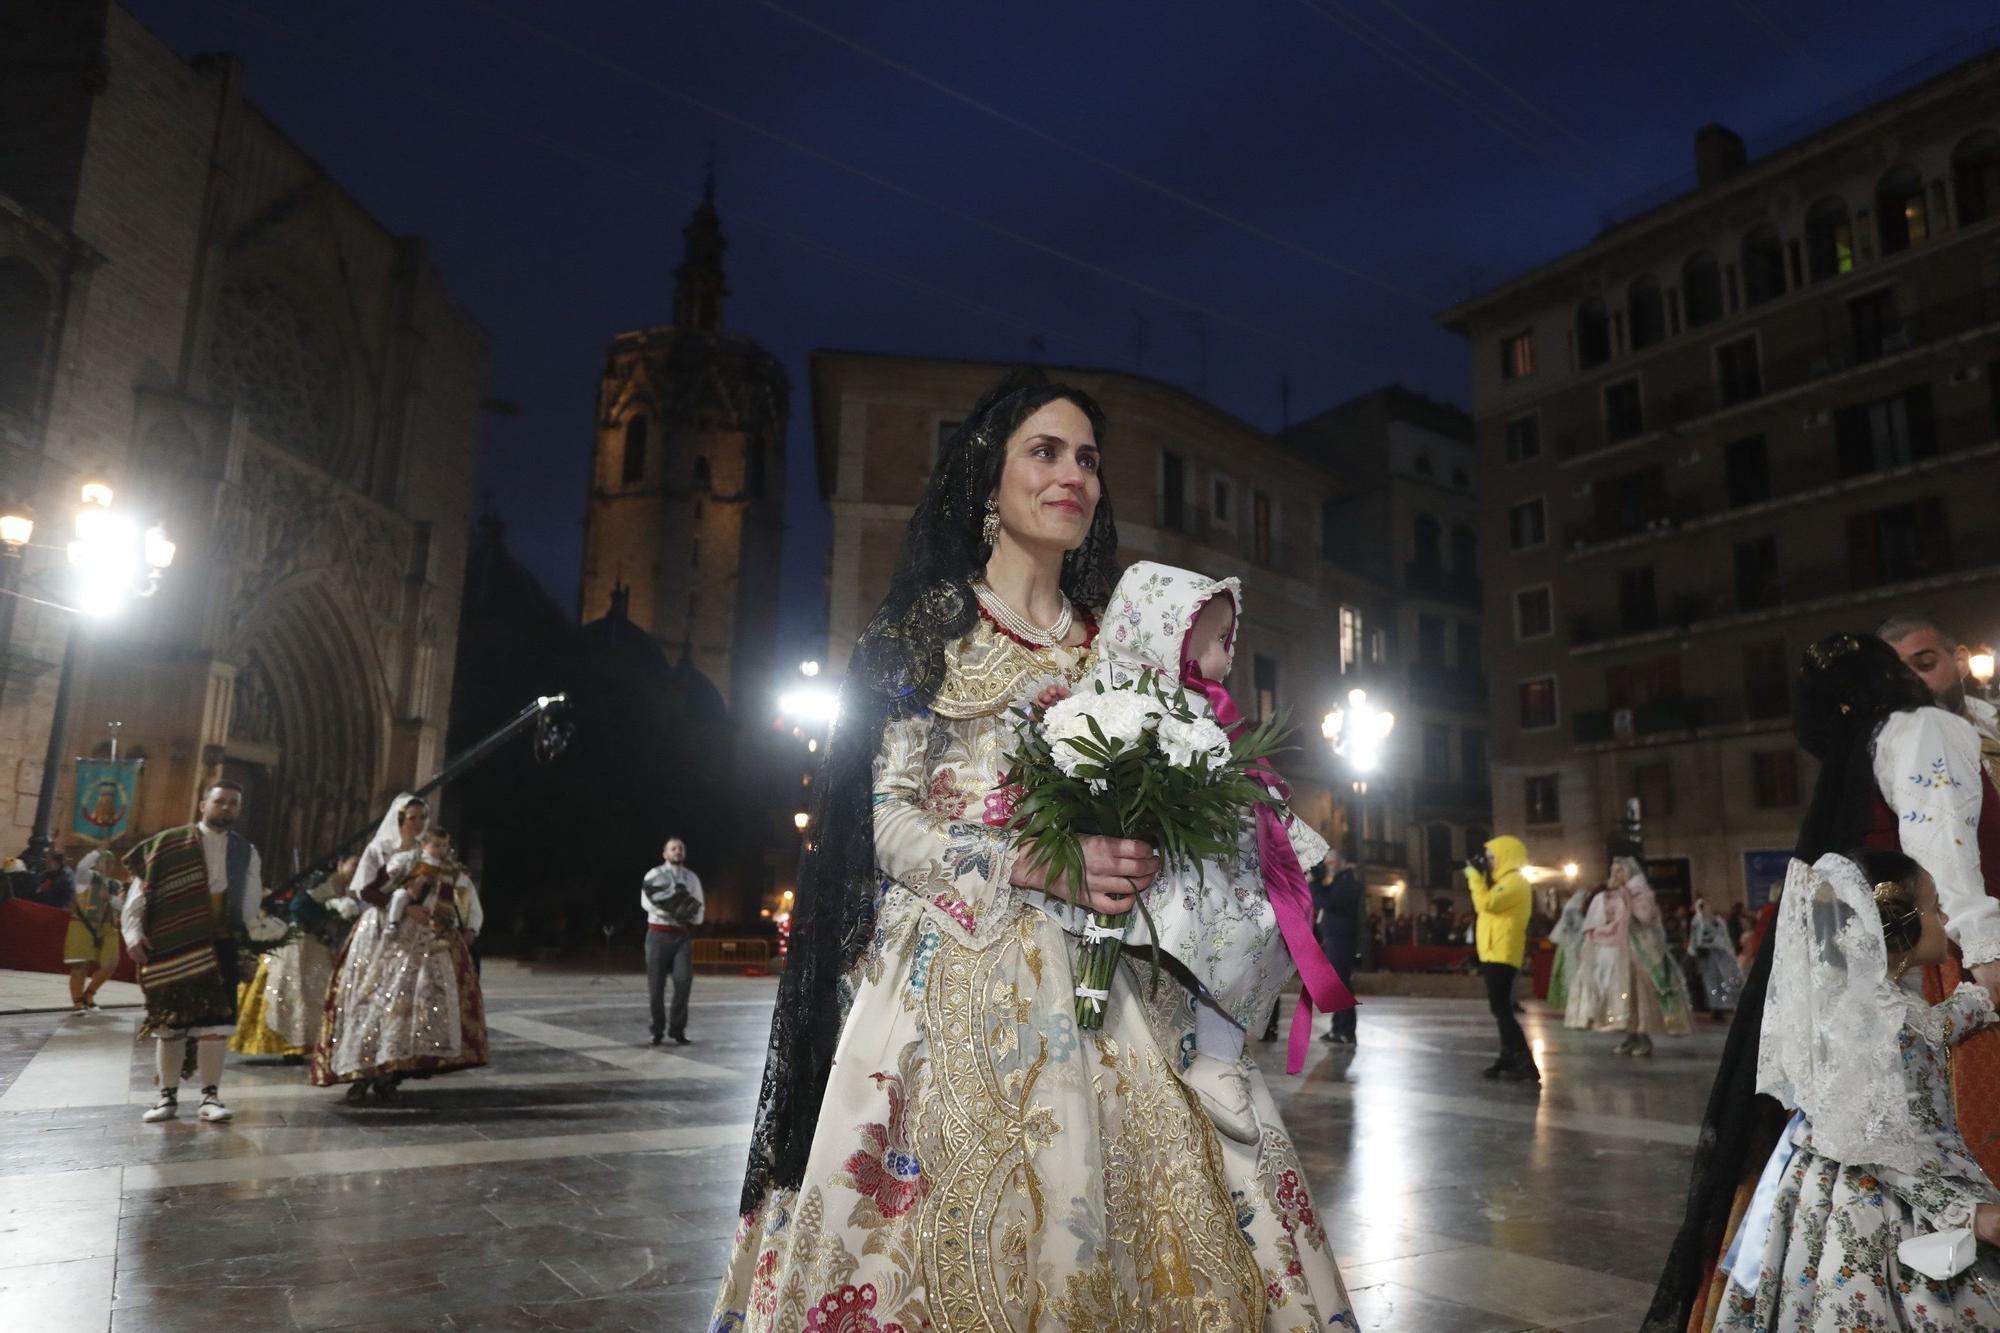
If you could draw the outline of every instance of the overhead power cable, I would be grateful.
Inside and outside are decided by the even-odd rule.
[[[1329,270],[1403,298],[1429,311],[1437,307],[1439,299],[1382,276],[1346,263],[1227,212],[1052,133],[1020,117],[970,95],[926,73],[830,27],[777,0],[757,0],[765,8],[919,84],[1106,171],[1135,186],[1142,188]]]

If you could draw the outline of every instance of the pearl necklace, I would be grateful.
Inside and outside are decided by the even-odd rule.
[[[980,603],[1001,627],[1022,640],[1044,647],[1057,647],[1066,639],[1073,625],[1073,606],[1066,594],[1062,596],[1062,609],[1055,621],[1046,629],[1035,626],[1013,610],[981,579],[972,585]]]

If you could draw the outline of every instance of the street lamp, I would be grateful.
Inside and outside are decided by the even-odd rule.
[[[811,816],[805,811],[796,812],[793,818],[795,829],[801,833],[805,832],[811,821]]]
[[[1574,860],[1566,863],[1562,866],[1562,872],[1565,880],[1573,884],[1580,872],[1580,866]]]
[[[1996,665],[1996,655],[1991,647],[1981,646],[1970,655],[1967,662],[1967,670],[1982,694],[1990,689],[1994,680]]]
[[[1368,699],[1365,690],[1358,688],[1349,691],[1346,707],[1334,707],[1322,720],[1322,735],[1330,744],[1334,754],[1346,758],[1357,773],[1371,772],[1380,761],[1381,752],[1394,726],[1394,714],[1378,707]]]
[[[93,619],[109,617],[133,598],[152,597],[177,553],[163,526],[156,524],[143,530],[130,518],[112,509],[113,491],[107,483],[94,479],[83,484],[74,521],[74,536],[65,549],[73,580],[71,609]],[[52,844],[53,805],[74,689],[77,629],[66,636],[31,838],[21,858],[31,870],[40,871]],[[31,542],[33,518],[19,511],[0,515],[0,542],[14,559]]]

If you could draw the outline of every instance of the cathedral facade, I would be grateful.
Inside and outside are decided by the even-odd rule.
[[[36,510],[36,540],[8,574],[33,601],[8,598],[0,620],[0,834],[9,855],[26,842],[38,797],[52,784],[58,844],[70,827],[71,756],[102,753],[115,722],[123,755],[143,757],[135,832],[186,822],[205,783],[226,776],[246,787],[246,822],[273,883],[373,816],[394,792],[429,776],[442,758],[486,359],[486,337],[451,299],[421,240],[393,234],[243,97],[243,66],[226,55],[185,60],[110,0],[21,0],[0,17],[0,445],[0,501]],[[110,482],[125,513],[163,521],[180,549],[157,594],[97,623],[63,609],[69,577],[62,555],[84,479]],[[57,772],[42,771],[61,681],[72,686]]]
[[[685,252],[677,271],[672,323],[623,333],[613,339],[599,388],[593,468],[588,505],[580,603],[586,624],[617,613],[651,637],[671,659],[689,663],[720,689],[731,708],[758,716],[774,683],[783,518],[788,388],[781,364],[754,341],[723,328],[725,240],[717,214],[712,183],[684,232]]]

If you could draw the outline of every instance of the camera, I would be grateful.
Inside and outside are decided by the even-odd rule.
[[[1469,854],[1466,859],[1467,866],[1475,870],[1482,876],[1490,880],[1493,873],[1490,855],[1485,848],[1481,847]]]

